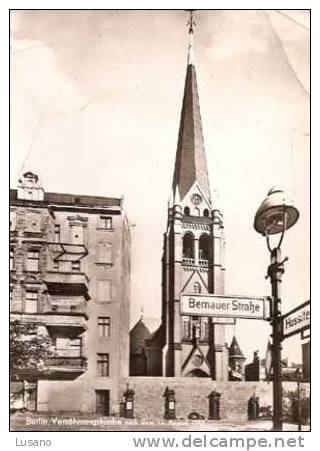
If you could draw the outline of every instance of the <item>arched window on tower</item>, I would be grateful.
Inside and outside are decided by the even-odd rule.
[[[190,209],[187,205],[184,209],[184,215],[186,216],[190,216]]]
[[[201,286],[199,282],[195,282],[193,286],[194,290],[194,292],[199,294],[200,292],[201,294]]]
[[[209,217],[209,210],[208,209],[204,209],[203,214],[204,217]]]
[[[206,234],[202,234],[199,239],[199,264],[204,266],[208,265],[209,257],[209,251],[210,243],[209,236]]]
[[[192,233],[187,231],[183,237],[183,259],[188,261],[189,260],[194,260],[195,256],[194,247],[194,237]]]
[[[194,210],[194,216],[195,216],[199,217],[200,215],[200,209],[197,207],[195,207]]]

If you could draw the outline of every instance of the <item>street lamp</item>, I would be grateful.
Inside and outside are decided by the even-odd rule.
[[[282,243],[285,231],[294,225],[297,221],[299,217],[299,212],[294,206],[286,204],[283,191],[278,189],[272,188],[263,202],[257,211],[254,221],[254,227],[256,231],[266,237],[267,246],[270,253],[270,263],[266,277],[269,277],[271,282],[272,302],[271,309],[272,339],[273,386],[273,430],[278,431],[282,431],[283,418],[282,417],[282,379],[281,356],[282,322],[281,317],[281,300],[280,287],[282,274],[284,273],[284,262],[288,260],[287,256],[282,262],[280,248]],[[278,243],[275,247],[271,246],[270,239],[270,235],[281,234]]]

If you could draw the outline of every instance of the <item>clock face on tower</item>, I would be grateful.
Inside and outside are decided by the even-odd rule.
[[[195,205],[199,205],[202,201],[202,197],[198,194],[193,194],[191,198],[192,203]]]

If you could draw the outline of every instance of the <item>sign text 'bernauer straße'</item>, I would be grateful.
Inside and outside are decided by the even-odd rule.
[[[268,315],[268,303],[266,298],[255,298],[236,296],[229,296],[208,294],[204,295],[195,295],[181,294],[181,313],[188,315],[195,315],[227,317],[261,319],[267,319]]]

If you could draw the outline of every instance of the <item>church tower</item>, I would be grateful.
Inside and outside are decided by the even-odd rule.
[[[164,240],[162,264],[162,318],[163,346],[162,350],[163,362],[163,376],[195,376],[210,377],[216,380],[228,380],[228,352],[225,342],[225,326],[219,322],[219,318],[186,316],[181,312],[180,297],[183,293],[211,294],[224,294],[224,269],[223,255],[224,251],[223,220],[221,212],[214,208],[214,201],[211,196],[202,127],[195,65],[193,55],[193,20],[191,11],[189,26],[189,38],[187,66],[178,140],[171,196],[168,208],[168,220]]]

